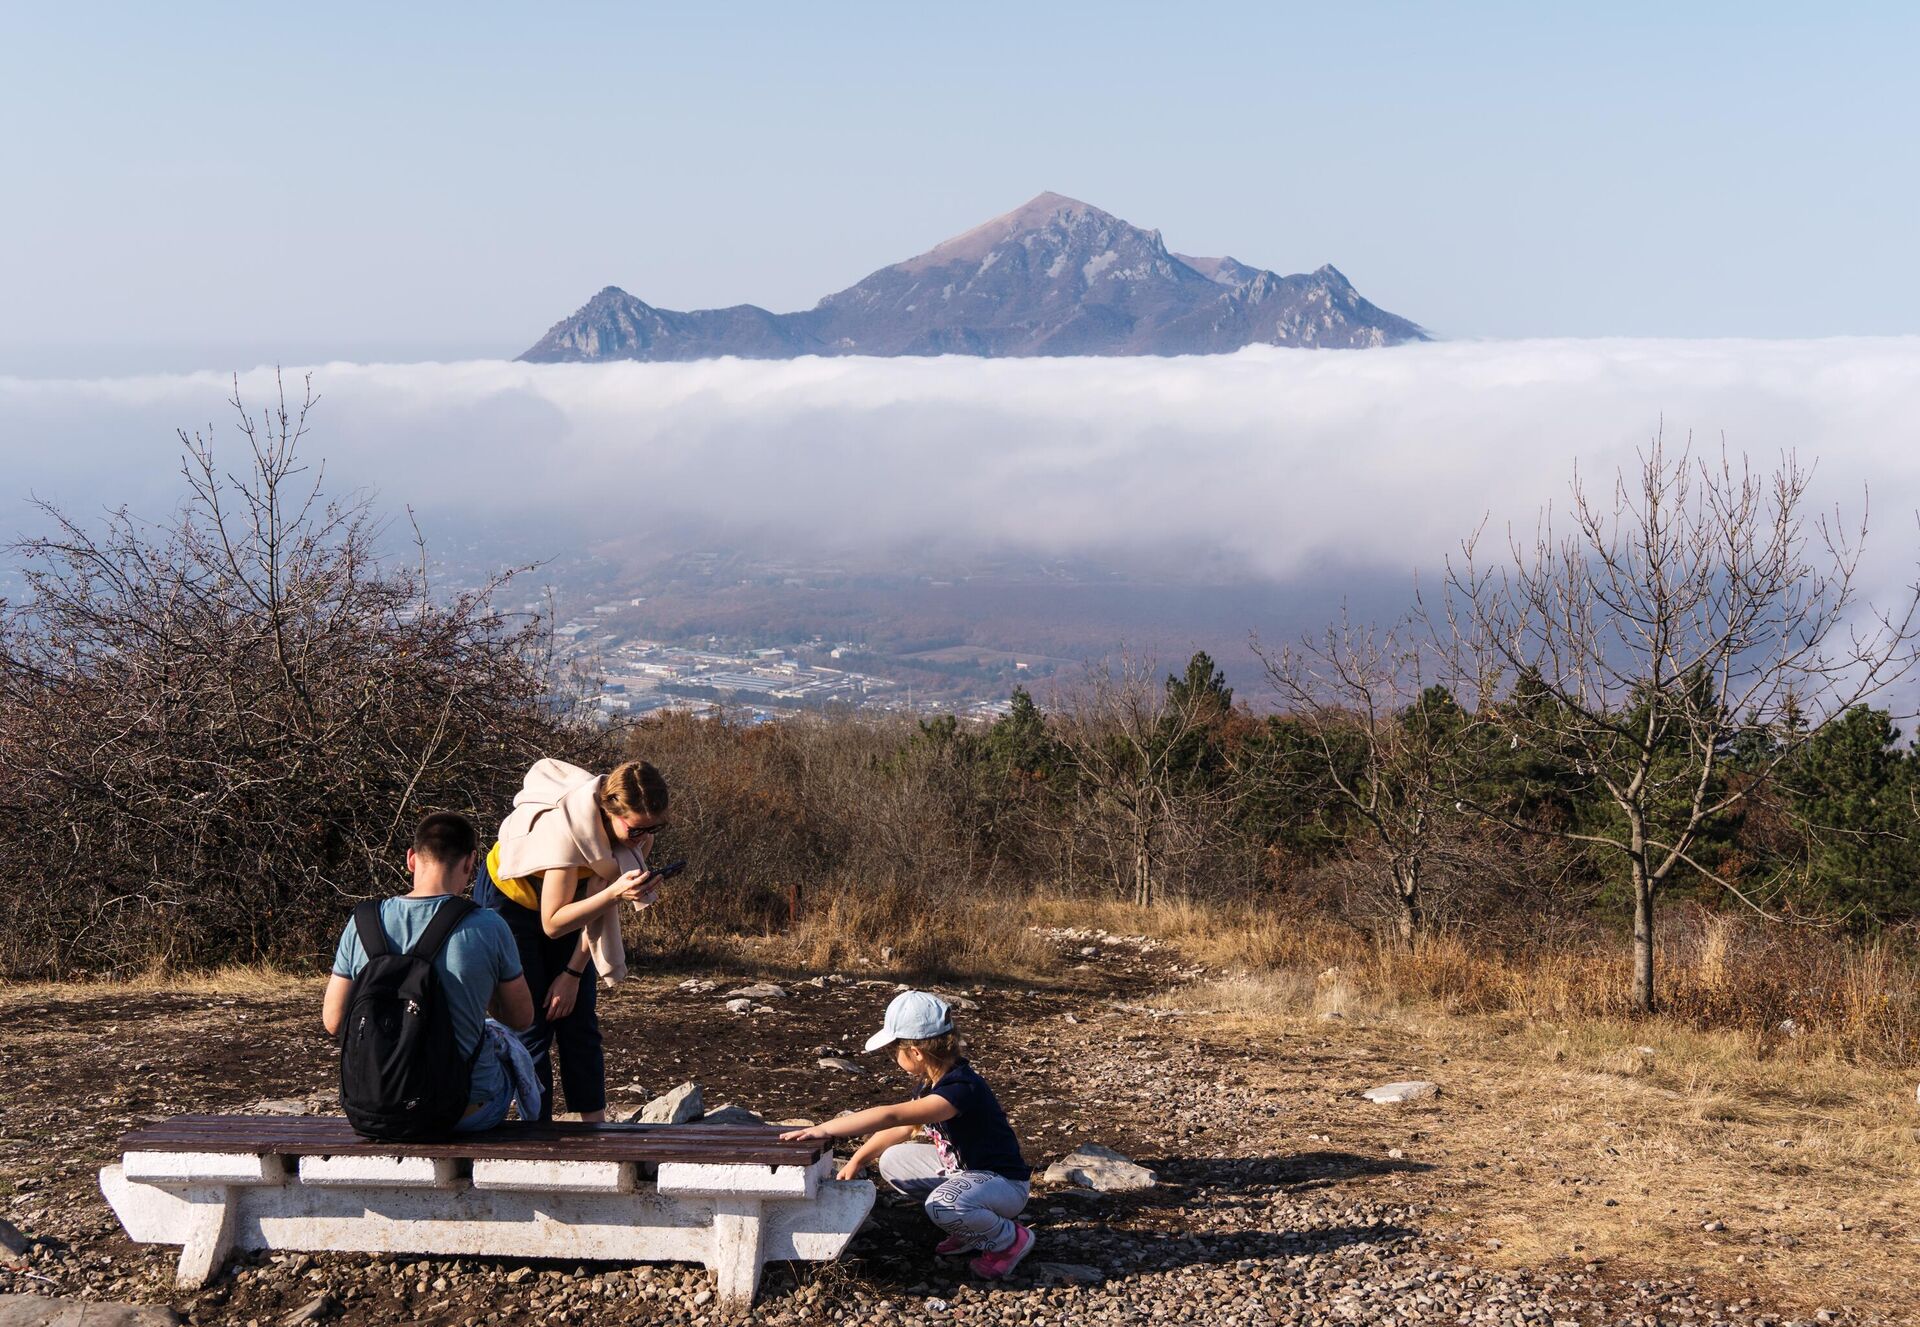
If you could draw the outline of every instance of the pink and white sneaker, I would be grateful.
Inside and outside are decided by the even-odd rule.
[[[1016,1234],[1013,1243],[1002,1251],[984,1253],[972,1260],[969,1266],[975,1275],[988,1279],[1002,1279],[1009,1276],[1034,1245],[1035,1237],[1027,1227],[1015,1223]]]
[[[973,1242],[965,1237],[955,1235],[946,1237],[936,1245],[935,1252],[937,1256],[952,1256],[965,1252],[973,1247]]]

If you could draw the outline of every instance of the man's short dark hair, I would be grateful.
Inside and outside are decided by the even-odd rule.
[[[435,812],[424,817],[418,824],[413,836],[412,848],[416,854],[424,854],[445,867],[455,867],[478,850],[478,834],[472,822],[464,816],[453,812]]]

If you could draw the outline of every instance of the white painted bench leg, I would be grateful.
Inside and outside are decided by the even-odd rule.
[[[220,1270],[233,1246],[236,1202],[234,1193],[229,1187],[188,1189],[183,1195],[190,1205],[176,1277],[176,1286],[181,1289],[197,1289],[207,1284]]]
[[[716,1276],[716,1290],[721,1303],[729,1308],[744,1309],[751,1305],[756,1294],[763,1265],[764,1233],[762,1202],[757,1197],[715,1197],[710,1266]]]

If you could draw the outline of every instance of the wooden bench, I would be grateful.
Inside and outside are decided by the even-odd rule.
[[[715,1271],[718,1295],[732,1308],[751,1304],[766,1261],[835,1259],[873,1208],[872,1183],[836,1181],[832,1154],[820,1142],[781,1142],[773,1125],[511,1124],[444,1143],[396,1144],[362,1140],[341,1118],[185,1115],[122,1136],[123,1160],[100,1170],[100,1189],[134,1241],[182,1244],[177,1284],[195,1289],[215,1276],[231,1250],[354,1251],[622,1261],[693,1260]]]

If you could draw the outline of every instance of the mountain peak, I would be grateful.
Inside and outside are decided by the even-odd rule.
[[[901,265],[909,271],[920,271],[954,262],[980,261],[997,246],[1020,234],[1044,229],[1063,219],[1070,223],[1088,217],[1105,222],[1117,222],[1117,218],[1097,207],[1054,192],[1043,192],[1019,207],[949,239]]]
[[[1311,274],[1282,275],[1228,258],[1199,258],[1170,254],[1161,236],[1072,197],[1046,192],[907,261],[883,268],[803,312],[777,315],[752,305],[684,312],[655,308],[613,286],[606,287],[522,356],[524,360],[687,360],[726,356],[779,359],[807,355],[920,355],[1033,356],[1225,353],[1249,345],[1364,347],[1427,339],[1419,326],[1370,305],[1331,264]]]

